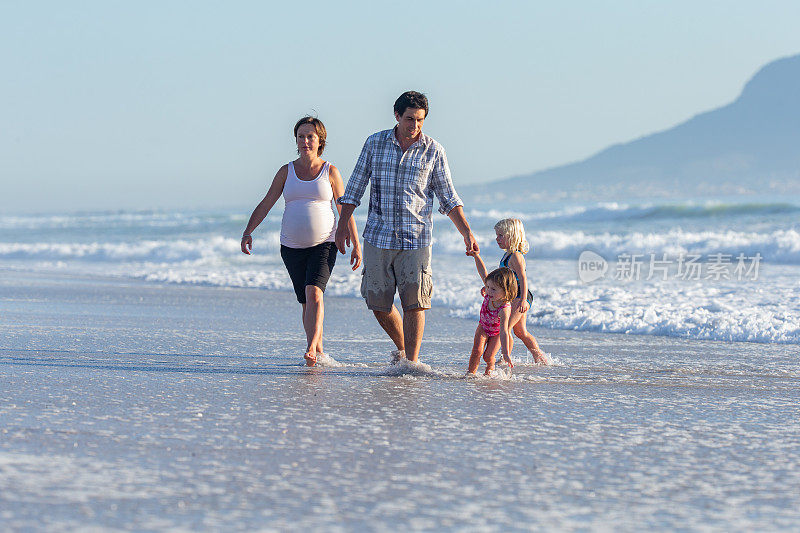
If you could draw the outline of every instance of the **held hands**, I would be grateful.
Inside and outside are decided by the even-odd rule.
[[[473,256],[477,255],[480,252],[478,243],[474,235],[471,231],[467,231],[469,232],[464,236],[464,240],[466,248],[466,255]]]
[[[351,244],[351,238],[349,229],[346,224],[339,223],[335,236],[335,242],[336,246],[340,253],[345,254],[346,250]]]
[[[337,248],[341,254],[346,254],[346,248],[352,246],[353,247],[350,258],[350,264],[353,271],[357,270],[360,267],[362,259],[362,254],[360,245],[356,239],[351,239],[350,231],[346,224],[339,223],[335,236],[335,243]]]
[[[242,237],[241,244],[241,251],[247,255],[251,255],[252,243],[252,237],[249,235]]]

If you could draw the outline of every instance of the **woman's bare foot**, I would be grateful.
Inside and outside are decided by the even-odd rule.
[[[504,361],[508,364],[509,368],[514,368],[514,365],[510,356],[511,355],[504,355],[503,358]]]
[[[553,363],[547,354],[540,350],[538,351],[531,351],[535,364],[549,365]]]
[[[308,367],[312,367],[316,365],[317,359],[316,353],[309,351],[304,354],[304,358]]]

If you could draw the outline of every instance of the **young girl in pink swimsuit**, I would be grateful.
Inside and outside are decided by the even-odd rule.
[[[513,369],[513,364],[510,357],[510,345],[509,322],[511,314],[511,302],[517,295],[517,282],[512,270],[505,267],[499,268],[487,274],[485,265],[476,252],[469,253],[475,260],[479,275],[484,282],[484,286],[481,291],[484,298],[480,313],[480,319],[476,331],[468,368],[468,374],[475,374],[480,363],[481,354],[486,362],[485,375],[489,375],[494,371],[495,363],[495,355],[500,346],[503,358]]]

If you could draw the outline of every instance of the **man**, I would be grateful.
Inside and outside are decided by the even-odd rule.
[[[480,250],[463,212],[463,204],[454,189],[444,149],[441,145],[421,131],[429,110],[426,95],[413,91],[402,93],[393,106],[397,124],[394,128],[373,134],[366,141],[343,195],[337,201],[343,206],[335,238],[337,247],[343,252],[349,233],[348,221],[359,204],[367,186],[371,184],[368,217],[364,231],[362,294],[379,323],[398,348],[392,355],[394,364],[405,356],[411,362],[417,362],[425,323],[425,311],[430,308],[433,288],[431,274],[432,207],[434,194],[439,202],[439,211],[449,217],[463,237],[467,252]],[[403,309],[402,318],[393,303],[396,290],[399,294]]]

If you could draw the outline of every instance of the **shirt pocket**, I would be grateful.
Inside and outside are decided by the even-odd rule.
[[[432,168],[432,161],[422,158],[414,158],[409,161],[408,168],[406,175],[405,185],[407,189],[413,191],[418,194],[423,195],[428,185]]]

